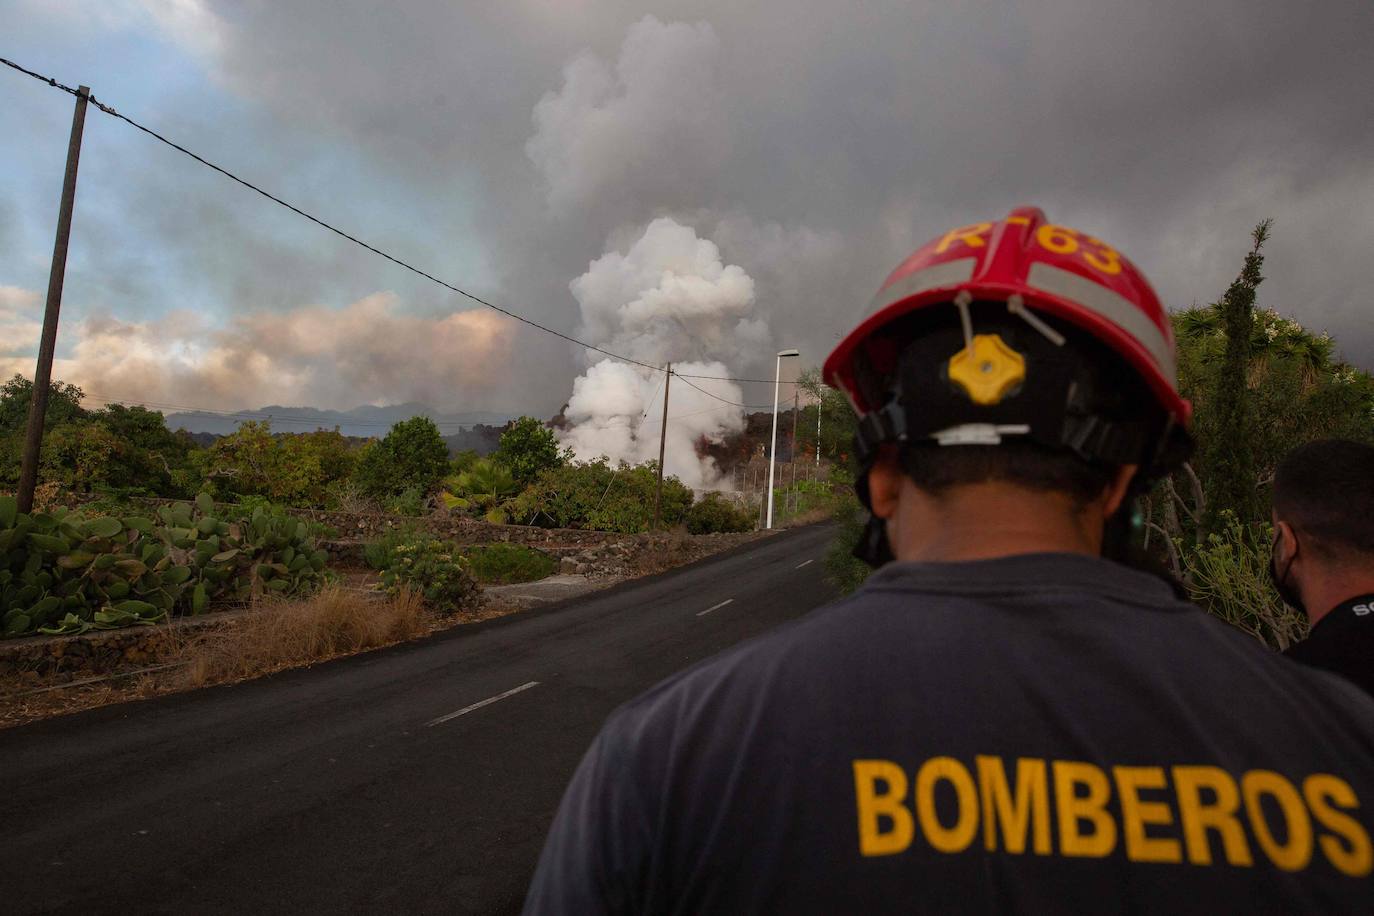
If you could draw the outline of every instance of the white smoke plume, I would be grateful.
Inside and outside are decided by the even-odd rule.
[[[720,377],[732,375],[729,367],[769,349],[770,336],[766,323],[749,315],[755,303],[754,281],[737,265],[726,265],[716,244],[668,217],[652,221],[626,252],[611,251],[596,260],[570,286],[581,307],[584,339],[626,356],[658,366],[672,361],[675,373]],[[604,457],[636,463],[657,458],[662,417],[662,373],[605,358],[577,378],[565,414],[570,426],[562,435],[580,459]],[[697,490],[718,487],[721,475],[712,460],[698,455],[699,442],[718,442],[745,424],[742,405],[742,390],[732,382],[675,378],[670,391],[664,470]]]
[[[614,65],[589,51],[578,55],[564,68],[562,89],[545,94],[534,109],[535,132],[526,145],[526,155],[545,177],[549,207],[560,213],[595,202],[604,207],[611,196],[632,206],[648,197],[659,202],[693,202],[729,155],[730,127],[720,111],[726,99],[717,82],[722,50],[719,38],[709,23],[662,22],[650,14],[629,28]]]

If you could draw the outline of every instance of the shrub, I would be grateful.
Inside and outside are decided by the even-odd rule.
[[[363,492],[372,499],[386,501],[402,495],[408,490],[416,490],[423,498],[435,491],[440,480],[448,473],[449,461],[448,449],[435,423],[427,417],[417,416],[394,425],[383,439],[369,443],[359,456],[354,480]]]
[[[395,514],[410,517],[417,517],[424,514],[428,502],[424,494],[417,488],[409,488],[387,502],[386,507],[387,511]]]
[[[508,511],[513,521],[524,524],[635,533],[647,530],[652,523],[657,471],[656,463],[633,466],[623,463],[613,469],[604,458],[586,463],[571,464],[542,472],[534,483],[508,505]],[[682,523],[693,501],[692,491],[672,476],[664,478],[660,519],[665,528]]]
[[[1268,571],[1273,530],[1267,523],[1243,524],[1230,509],[1220,513],[1221,531],[1210,534],[1204,543],[1182,552],[1186,584],[1193,599],[1207,611],[1274,648],[1282,650],[1305,637],[1308,627],[1306,618],[1285,606],[1271,584]]]
[[[480,596],[480,587],[471,572],[468,560],[462,556],[457,546],[436,537],[421,534],[392,540],[386,548],[381,567],[383,586],[389,594],[395,595],[407,589],[422,595],[429,606],[439,613],[451,614],[476,603]]]
[[[408,524],[407,526],[388,529],[378,538],[367,543],[363,550],[364,560],[370,568],[380,571],[387,566],[391,552],[398,545],[414,541],[425,536],[422,532]]]
[[[484,514],[491,521],[503,524],[506,520],[503,504],[520,492],[520,487],[508,468],[494,459],[478,459],[466,470],[446,481],[451,491],[446,491],[441,495],[446,508],[466,511],[472,514]]]
[[[455,476],[464,472],[471,468],[482,457],[476,450],[470,449],[464,449],[455,453],[450,461],[450,474]]]
[[[532,482],[540,472],[562,466],[571,458],[571,450],[560,451],[555,434],[541,422],[533,418],[525,416],[513,421],[501,435],[498,448],[493,456],[496,461],[508,468],[518,484],[523,486]]]
[[[864,533],[867,515],[851,491],[843,498],[837,499],[833,515],[838,528],[824,561],[828,576],[843,594],[847,594],[857,589],[865,580],[871,571],[869,566],[853,556],[853,551],[859,544]]]
[[[755,523],[755,512],[735,506],[715,493],[709,493],[689,508],[685,517],[685,525],[691,534],[702,534],[728,532],[743,532],[753,530]]]
[[[511,584],[538,580],[551,575],[558,567],[557,561],[549,555],[535,549],[509,544],[494,544],[466,548],[463,553],[470,565],[470,570],[477,580],[484,584]]]

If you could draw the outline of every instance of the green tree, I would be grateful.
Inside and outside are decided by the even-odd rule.
[[[32,381],[17,373],[0,387],[0,435],[17,432],[22,436],[26,430],[33,391]],[[63,424],[85,419],[88,412],[80,405],[85,396],[82,388],[55,379],[50,385],[45,418],[45,428],[54,428]]]
[[[1221,510],[1229,508],[1244,522],[1256,521],[1260,515],[1253,455],[1247,446],[1253,435],[1253,402],[1250,393],[1250,373],[1256,290],[1263,280],[1261,250],[1268,237],[1271,221],[1265,219],[1252,231],[1252,245],[1240,273],[1217,305],[1225,340],[1225,349],[1209,400],[1214,416],[1214,427],[1209,438],[1202,443],[1204,464],[1208,469],[1212,487],[1202,523],[1205,531],[1215,528]]]
[[[753,530],[756,524],[758,513],[750,508],[736,505],[726,501],[719,493],[707,493],[689,508],[685,517],[685,525],[691,534],[702,534],[732,532],[744,532]]]
[[[187,433],[169,431],[161,413],[143,407],[112,404],[92,415],[93,420],[112,434],[116,444],[109,460],[108,485],[126,490],[140,490],[158,496],[192,496],[189,454],[197,448]]]
[[[274,466],[276,445],[271,434],[269,423],[264,421],[247,421],[240,424],[234,433],[220,438],[199,457],[203,476],[219,497],[246,496],[269,496]]]
[[[634,466],[623,463],[613,468],[604,458],[585,463],[572,463],[542,472],[533,484],[507,505],[510,516],[515,522],[550,527],[593,529],[631,533],[647,531],[652,520],[657,473],[656,461]],[[693,492],[676,478],[669,476],[663,480],[662,519],[668,527],[681,523],[693,501]]]
[[[41,458],[40,475],[45,482],[55,481],[70,489],[88,491],[93,487],[109,484],[113,457],[119,446],[118,440],[107,428],[97,423],[67,423],[56,427],[44,436]]]
[[[13,488],[17,485],[20,474],[30,406],[32,401],[33,383],[22,375],[16,374],[8,381],[0,385],[0,487]],[[84,421],[88,413],[80,406],[84,395],[80,387],[54,380],[51,384],[45,419],[45,442],[54,430],[68,424]],[[40,470],[52,464],[43,458]]]
[[[449,455],[447,447],[434,422],[427,417],[417,416],[395,424],[383,439],[370,444],[359,456],[355,480],[361,490],[372,499],[388,500],[410,490],[427,495],[433,492],[449,470]]]
[[[268,422],[249,421],[240,425],[235,432],[216,441],[201,457],[203,475],[218,494],[225,497],[264,497],[276,502],[298,506],[321,506],[328,500],[330,485],[346,479],[352,472],[356,458],[347,441],[337,430],[320,430],[309,433],[272,434]]]
[[[541,471],[562,466],[571,458],[571,450],[560,451],[555,433],[535,418],[523,416],[511,423],[501,435],[499,445],[493,457],[508,468],[518,483],[526,485],[533,481]]]
[[[331,484],[349,477],[353,470],[357,453],[350,448],[347,439],[336,429],[313,432],[281,435],[277,437],[271,469],[269,492],[272,499],[296,505],[323,505],[328,497],[328,489]]]
[[[817,410],[820,410],[820,443],[822,456],[832,462],[842,464],[850,461],[857,421],[857,417],[843,392],[825,385],[818,367],[804,370],[798,381],[799,389],[813,402],[801,408],[798,424],[799,456],[814,455],[817,442]]]

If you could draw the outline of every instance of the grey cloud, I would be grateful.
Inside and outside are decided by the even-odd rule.
[[[474,220],[425,216],[395,243],[443,265],[446,247],[479,244],[496,277],[491,295],[537,319],[571,332],[580,316],[567,284],[598,258],[665,214],[690,225],[755,278],[759,312],[817,363],[890,268],[913,246],[955,224],[1038,202],[1053,218],[1104,236],[1143,267],[1171,306],[1215,299],[1238,269],[1250,226],[1263,216],[1277,219],[1261,301],[1332,332],[1350,359],[1374,368],[1367,253],[1374,245],[1374,200],[1367,151],[1374,140],[1374,69],[1365,46],[1374,29],[1374,9],[1367,2],[1047,0],[1025,3],[664,2],[639,9],[593,3],[407,4],[403,9],[353,2],[213,4],[224,24],[212,63],[218,81],[263,111],[257,146],[295,150],[304,160],[287,182],[328,208],[331,194],[380,207],[449,200]],[[208,264],[220,283],[259,306],[322,301],[324,291],[346,288],[352,299],[384,287],[435,313],[455,304],[341,247],[281,244],[284,227],[253,248],[258,210],[205,211],[150,214],[150,232],[185,236],[188,226],[229,227],[186,261]],[[582,358],[560,342],[520,332],[505,380],[529,410],[556,411]],[[358,187],[311,187],[310,151],[343,144],[384,177],[385,194]],[[751,374],[772,371],[762,358],[735,370]],[[653,52],[635,57],[637,34]]]

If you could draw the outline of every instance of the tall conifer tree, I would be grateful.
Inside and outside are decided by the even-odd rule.
[[[1208,531],[1216,530],[1220,511],[1230,508],[1243,521],[1256,520],[1261,516],[1253,454],[1247,446],[1254,428],[1253,403],[1249,382],[1256,291],[1263,279],[1261,250],[1268,237],[1272,220],[1263,220],[1252,231],[1252,249],[1246,256],[1243,268],[1218,304],[1226,340],[1226,347],[1214,389],[1209,399],[1215,411],[1216,422],[1210,441],[1204,443],[1205,459],[1212,485],[1204,527]]]

